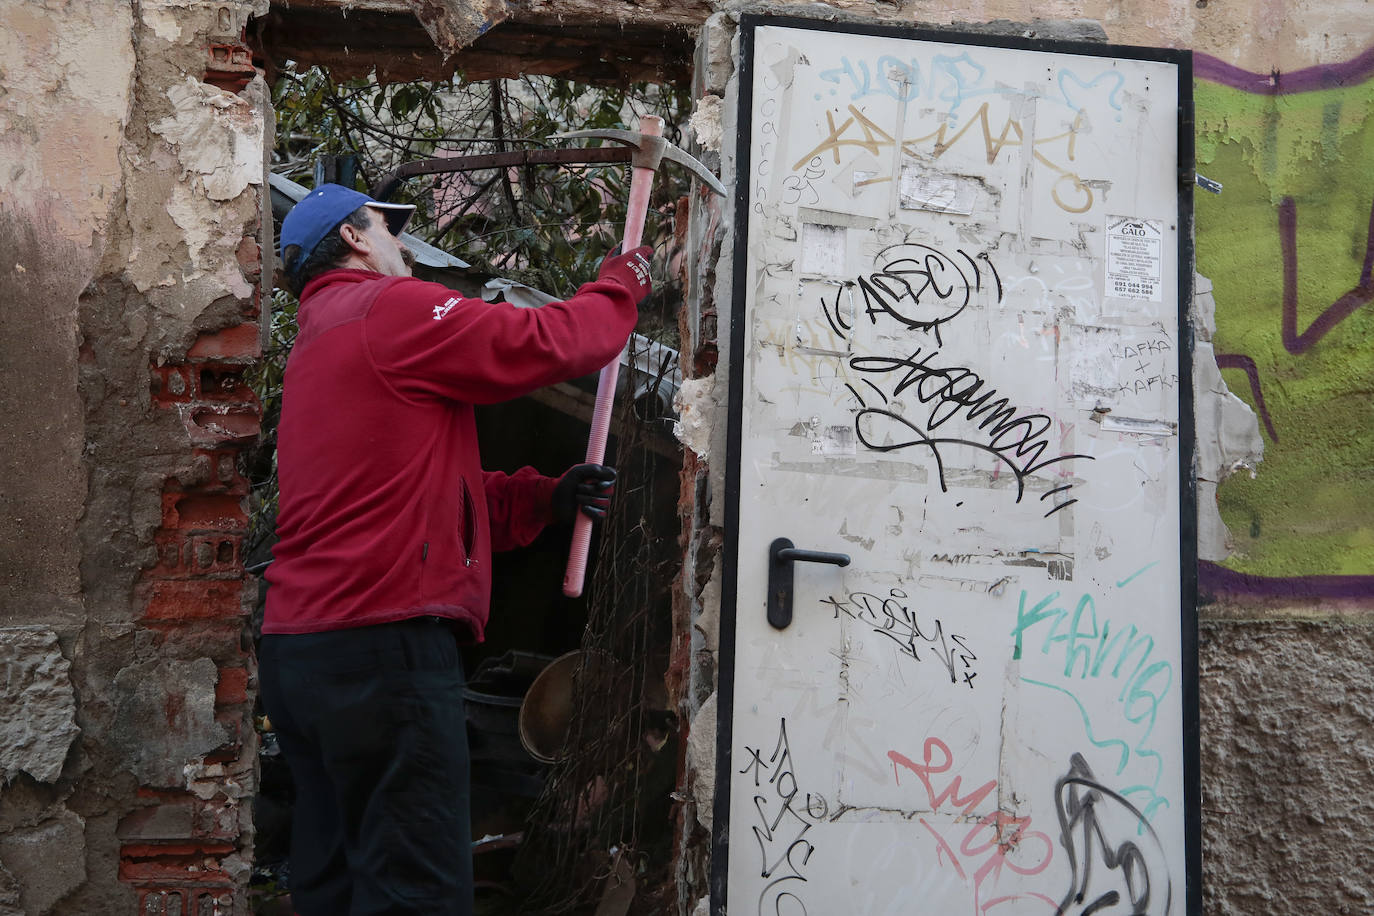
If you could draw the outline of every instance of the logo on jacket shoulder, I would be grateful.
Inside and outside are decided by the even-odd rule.
[[[442,304],[435,306],[433,310],[433,319],[437,321],[443,318],[460,302],[459,298],[454,297],[447,300]]]

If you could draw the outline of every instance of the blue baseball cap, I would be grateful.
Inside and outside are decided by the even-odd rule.
[[[393,235],[400,235],[415,210],[415,205],[379,202],[364,193],[332,183],[320,185],[295,205],[283,220],[278,248],[283,254],[288,246],[295,245],[302,249],[296,263],[284,265],[288,273],[295,273],[306,261],[320,242],[338,227],[351,214],[360,207],[367,206],[379,211]]]

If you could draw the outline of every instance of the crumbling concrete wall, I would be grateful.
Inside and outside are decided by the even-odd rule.
[[[1305,4],[1051,4],[907,4],[840,2],[830,5],[735,4],[710,18],[698,36],[696,136],[717,158],[727,186],[735,175],[737,14],[755,12],[981,29],[1001,18],[995,27],[1048,38],[1068,27],[1117,43],[1180,47],[1195,50],[1199,171],[1226,184],[1221,196],[1199,195],[1195,326],[1200,546],[1203,585],[1200,639],[1204,911],[1220,914],[1371,911],[1374,874],[1362,859],[1374,833],[1357,781],[1369,771],[1369,710],[1360,697],[1374,690],[1368,628],[1374,617],[1374,580],[1366,578],[1371,498],[1355,479],[1369,463],[1367,304],[1372,296],[1371,189],[1354,178],[1374,168],[1366,97],[1374,80],[1374,26],[1360,4],[1334,4],[1317,15]],[[715,771],[715,664],[719,619],[733,210],[697,200],[691,236],[699,258],[682,327],[684,373],[679,434],[687,450],[681,501],[686,561],[677,618],[692,636],[681,654],[694,664],[679,695],[689,716],[688,791],[680,842],[680,910],[704,913]],[[1245,485],[1266,480],[1267,461],[1283,436],[1301,457],[1273,483],[1263,511],[1248,503]],[[1303,256],[1317,264],[1298,286],[1296,232],[1309,233]],[[1267,535],[1264,568],[1243,552]],[[1277,532],[1251,526],[1248,510],[1277,521]],[[1304,532],[1322,529],[1326,549],[1304,547]],[[1275,430],[1271,416],[1283,412],[1289,432]]]
[[[243,29],[267,2],[51,1],[0,6],[0,252],[0,362],[7,384],[0,386],[0,572],[0,861],[0,914],[245,913],[255,755],[249,696],[252,672],[243,629],[248,601],[238,546],[247,522],[236,451],[257,434],[257,407],[242,375],[258,352],[261,210],[267,95],[242,46]]]

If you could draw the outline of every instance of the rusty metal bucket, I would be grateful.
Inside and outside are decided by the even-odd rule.
[[[518,730],[521,743],[531,756],[542,763],[556,763],[568,753],[567,743],[575,712],[574,702],[579,682],[604,685],[613,674],[614,662],[605,653],[576,650],[554,659],[535,679],[524,696],[518,716]]]

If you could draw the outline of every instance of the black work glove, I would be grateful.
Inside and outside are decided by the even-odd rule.
[[[653,250],[648,246],[642,246],[624,254],[620,253],[618,247],[604,259],[599,269],[598,280],[609,280],[620,284],[628,290],[636,303],[644,301],[652,292],[652,285],[650,277],[650,261]]]
[[[616,471],[612,467],[593,464],[582,464],[572,468],[562,476],[553,491],[552,502],[554,518],[561,524],[573,521],[578,510],[594,520],[600,520],[606,516],[616,477]]]

